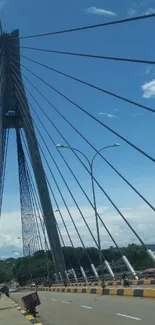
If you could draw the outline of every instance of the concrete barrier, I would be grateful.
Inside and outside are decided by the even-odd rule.
[[[52,287],[48,288],[44,287],[40,287],[36,290],[41,291],[60,292],[60,293],[64,292],[69,293],[77,293],[88,294],[107,295],[125,296],[142,297],[151,298],[155,298],[155,289],[147,288],[146,289],[140,288],[133,289],[131,288],[109,288],[105,289],[92,287],[88,288],[72,287]],[[34,288],[26,287],[25,286],[25,290],[34,290]]]
[[[31,324],[36,325],[44,325],[41,323],[36,319],[20,306],[15,302],[11,299],[9,297],[9,299],[14,307],[16,307],[18,311],[22,313],[22,314],[27,320],[31,322]]]

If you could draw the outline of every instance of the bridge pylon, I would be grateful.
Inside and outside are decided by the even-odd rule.
[[[11,128],[17,130],[23,129],[24,131],[27,144],[38,192],[42,210],[42,213],[48,236],[50,247],[52,251],[54,261],[57,268],[57,274],[59,271],[65,280],[65,264],[61,246],[54,214],[45,174],[34,127],[22,78],[21,72],[20,53],[19,30],[14,30],[11,34],[3,33],[0,36],[0,72],[1,70],[0,79],[0,116],[1,114],[0,123],[0,170],[3,171],[4,159],[4,151],[5,141],[4,141],[6,130]],[[0,186],[2,183],[2,171],[0,174]],[[25,227],[25,224],[22,217],[22,227]],[[18,138],[19,139],[19,132],[17,132]],[[19,140],[17,143],[19,147]]]

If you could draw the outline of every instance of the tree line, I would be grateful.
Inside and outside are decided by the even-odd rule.
[[[54,264],[51,252],[38,251],[32,256],[22,257],[15,259],[16,258],[11,258],[4,260],[0,260],[0,283],[10,282],[14,279],[21,284],[24,284],[28,281],[32,282],[36,279],[47,279],[49,276],[50,281],[54,282]],[[63,251],[67,271],[73,267],[76,271],[77,275],[80,276],[79,267],[79,261],[85,270],[88,276],[93,276],[90,266],[90,261],[88,255],[95,266],[99,271],[99,257],[98,250],[93,247],[89,247],[86,249],[79,247],[75,248],[69,247],[63,247]],[[124,247],[121,249],[123,254],[128,258],[135,270],[145,270],[143,269],[154,267],[153,262],[149,258],[146,253],[143,247],[134,244],[130,244],[128,247]],[[110,247],[110,248],[102,251],[105,258],[107,260],[110,262],[114,272],[121,272],[125,271],[125,267],[122,261],[120,254],[114,247]]]

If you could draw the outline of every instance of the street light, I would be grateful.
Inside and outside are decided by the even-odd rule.
[[[73,151],[79,152],[86,160],[88,163],[90,170],[91,182],[92,186],[92,190],[94,207],[96,224],[97,237],[99,253],[99,257],[101,273],[101,276],[103,284],[104,286],[104,272],[102,266],[102,252],[100,236],[99,225],[97,208],[96,199],[95,188],[93,172],[93,167],[94,161],[98,154],[102,151],[109,148],[119,147],[120,145],[119,143],[115,143],[115,144],[103,147],[95,153],[92,159],[90,161],[89,159],[83,152],[76,148],[71,147],[60,144],[56,144],[56,148],[61,149],[69,149]]]

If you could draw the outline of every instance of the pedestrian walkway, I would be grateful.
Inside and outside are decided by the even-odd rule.
[[[30,325],[30,322],[17,310],[15,306],[13,306],[12,302],[7,298],[3,295],[2,296],[0,300],[0,325]]]

